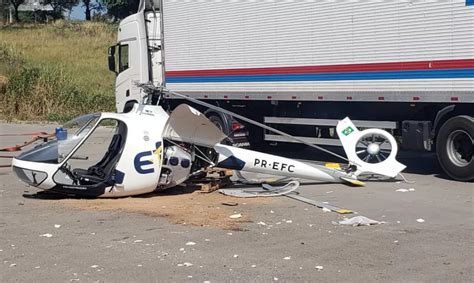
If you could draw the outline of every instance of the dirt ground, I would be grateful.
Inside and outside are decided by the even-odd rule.
[[[254,221],[248,207],[272,202],[269,198],[236,198],[223,195],[216,191],[211,193],[203,193],[190,187],[180,186],[181,187],[172,188],[163,192],[148,194],[143,196],[114,199],[72,199],[68,198],[53,200],[54,205],[66,206],[86,210],[132,212],[154,217],[165,217],[170,222],[174,224],[179,224],[218,228],[228,230],[246,230],[246,224]],[[241,218],[233,219],[228,216],[241,213]],[[50,206],[52,201],[47,200]]]

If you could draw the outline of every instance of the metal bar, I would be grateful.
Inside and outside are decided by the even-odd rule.
[[[167,89],[164,89],[167,93],[187,100],[202,106],[204,106],[214,110],[220,112],[249,123],[270,131],[294,140],[301,143],[305,144],[313,148],[317,149],[354,164],[359,166],[361,166],[350,161],[346,158],[340,155],[318,146],[307,142],[297,137],[292,136],[286,133],[268,126],[232,112],[205,102],[189,97],[183,94],[178,93]]]
[[[321,145],[338,146],[342,146],[341,142],[338,139],[322,138],[305,137],[297,136],[298,139],[303,140],[307,143],[317,144]],[[268,141],[285,142],[296,143],[300,143],[294,139],[289,139],[284,136],[278,135],[269,134],[265,134],[264,139]],[[385,144],[379,147],[383,149],[391,150],[390,144],[385,145]],[[363,148],[359,146],[358,146],[357,148]]]
[[[264,122],[270,124],[292,124],[301,125],[324,126],[337,126],[338,120],[334,119],[321,119],[301,118],[279,117],[264,117]],[[390,121],[379,121],[357,120],[352,120],[356,127],[370,128],[397,129],[399,123]]]

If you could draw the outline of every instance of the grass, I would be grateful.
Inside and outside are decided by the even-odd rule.
[[[116,26],[103,23],[91,22],[75,23],[64,21],[58,21],[48,25],[16,26],[0,28],[0,117],[9,120],[63,120],[79,114],[101,111],[114,111],[114,74],[107,69],[107,47],[115,43],[116,37]]]

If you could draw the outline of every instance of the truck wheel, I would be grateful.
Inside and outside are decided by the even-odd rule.
[[[472,117],[463,115],[451,118],[442,125],[437,136],[436,145],[437,156],[441,166],[447,175],[456,180],[461,181],[467,181],[474,180],[474,162],[473,158],[474,138],[474,118]]]
[[[208,118],[213,124],[225,134],[227,135],[230,132],[229,127],[223,120],[222,118],[217,115],[213,113],[211,113]]]

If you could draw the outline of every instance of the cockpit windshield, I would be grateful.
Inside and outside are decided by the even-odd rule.
[[[95,114],[90,114],[78,117],[64,124],[64,126],[56,128],[56,140],[51,140],[46,143],[41,144],[19,155],[16,159],[27,161],[51,163],[61,163],[67,155],[86,137],[97,122],[100,117],[100,113]]]

